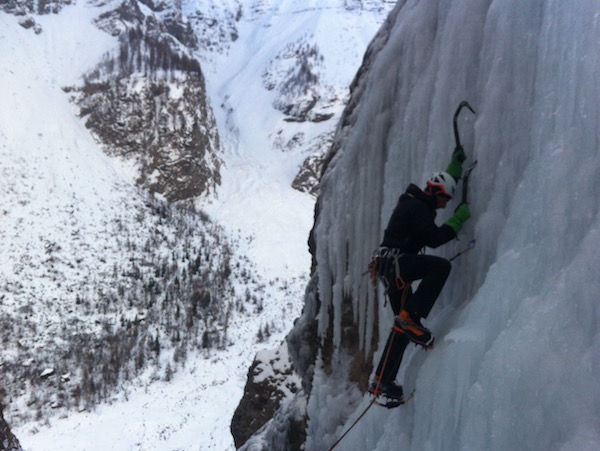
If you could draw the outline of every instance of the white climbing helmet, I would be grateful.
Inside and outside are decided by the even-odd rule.
[[[427,181],[427,190],[428,194],[435,196],[442,195],[446,196],[452,199],[456,188],[456,183],[454,179],[451,175],[446,172],[435,172]]]

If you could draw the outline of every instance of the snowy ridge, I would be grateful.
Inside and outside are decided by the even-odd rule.
[[[430,253],[451,257],[473,236],[479,241],[475,249],[454,262],[452,274],[426,324],[437,337],[435,350],[426,353],[409,346],[397,379],[408,390],[416,389],[415,400],[398,410],[373,409],[340,444],[340,450],[443,449],[596,449],[600,439],[598,414],[600,405],[599,312],[597,306],[600,272],[597,242],[600,232],[597,182],[600,178],[600,128],[597,42],[600,37],[600,9],[595,1],[582,1],[577,4],[467,1],[463,2],[399,2],[390,16],[391,26],[375,39],[373,48],[388,39],[359,80],[334,142],[332,159],[323,178],[315,234],[318,288],[306,294],[307,310],[318,308],[315,318],[304,314],[291,337],[296,337],[316,318],[322,343],[315,355],[314,375],[308,366],[304,385],[313,389],[298,396],[298,406],[308,401],[306,450],[327,449],[365,408],[370,399],[362,394],[389,332],[392,315],[363,273],[372,250],[378,245],[396,200],[410,182],[422,184],[430,172],[445,168],[454,146],[450,120],[459,101],[467,99],[478,112],[477,117],[461,117],[461,135],[470,160],[480,160],[471,184],[471,217],[458,241]],[[371,351],[376,351],[360,371],[351,371]],[[453,205],[437,217],[440,223],[452,213]],[[363,351],[353,353],[357,334]],[[247,449],[261,449],[257,439]],[[270,436],[262,433],[264,449]],[[307,356],[292,349],[291,355]]]

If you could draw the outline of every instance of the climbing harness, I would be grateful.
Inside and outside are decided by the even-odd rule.
[[[380,279],[385,287],[385,294],[387,295],[390,285],[390,281],[388,277],[390,270],[390,265],[394,265],[392,266],[394,276],[393,281],[395,288],[401,291],[407,291],[406,288],[411,285],[401,277],[399,259],[406,254],[397,248],[390,248],[383,246],[374,251],[368,265],[368,272],[372,281],[375,286]],[[386,298],[386,306],[387,304],[387,296]]]

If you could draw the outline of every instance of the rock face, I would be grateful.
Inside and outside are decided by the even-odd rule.
[[[83,86],[73,88],[74,100],[80,108],[80,115],[85,118],[87,127],[93,132],[109,155],[125,160],[136,169],[138,184],[173,201],[209,194],[220,184],[220,147],[216,121],[207,100],[205,81],[198,61],[190,53],[197,44],[190,27],[181,20],[181,11],[174,6],[168,8],[161,3],[146,3],[151,11],[141,10],[138,3],[126,1],[115,9],[100,16],[96,22],[100,28],[119,38],[119,49],[113,54],[107,54],[102,62],[90,73],[86,74]]]
[[[299,172],[293,180],[292,187],[302,192],[306,192],[315,197],[318,197],[319,189],[319,183],[326,156],[326,153],[319,153],[307,157],[300,168]]]
[[[300,380],[294,372],[293,367],[288,357],[287,344],[285,343],[275,351],[262,351],[257,354],[253,363],[248,372],[247,388],[241,401],[233,416],[231,424],[231,430],[237,449],[245,444],[249,438],[266,425],[278,408],[299,391],[300,387]],[[289,437],[290,443],[295,443],[298,447],[305,441],[305,424],[295,427]]]
[[[18,440],[12,433],[9,426],[6,422],[4,418],[2,413],[2,409],[0,407],[0,451],[21,451],[22,449],[20,444]]]
[[[173,81],[140,75],[121,76],[112,81],[90,80],[79,90],[76,99],[81,115],[87,117],[86,124],[98,138],[108,154],[130,161],[137,169],[137,183],[153,192],[161,193],[169,200],[180,200],[211,193],[220,182],[219,139],[214,117],[207,103],[203,77],[199,71],[176,75]]]

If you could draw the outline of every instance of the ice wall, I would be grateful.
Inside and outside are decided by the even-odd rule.
[[[378,339],[377,361],[393,316],[362,273],[373,249],[377,247],[396,200],[411,181],[421,185],[431,172],[445,168],[453,148],[452,114],[460,101],[466,99],[478,110],[476,118],[465,113],[460,118],[461,135],[470,160],[480,160],[470,187],[473,218],[461,232],[461,240],[429,253],[450,257],[475,236],[479,242],[474,250],[455,261],[450,279],[426,323],[437,337],[435,350],[426,353],[409,346],[398,379],[407,390],[416,389],[414,401],[394,411],[374,407],[340,445],[339,450],[390,449],[416,450],[597,449],[600,443],[600,219],[599,215],[600,149],[600,4],[595,0],[556,1],[400,0],[370,49],[337,136],[334,155],[324,176],[315,229],[319,308],[316,319],[323,344],[332,339],[335,353],[326,366],[319,351],[308,407],[307,450],[327,449],[368,404],[368,397],[356,398],[356,384],[350,380],[341,312],[351,302],[362,348],[367,349],[373,335]],[[437,219],[441,223],[456,206],[451,204]]]

